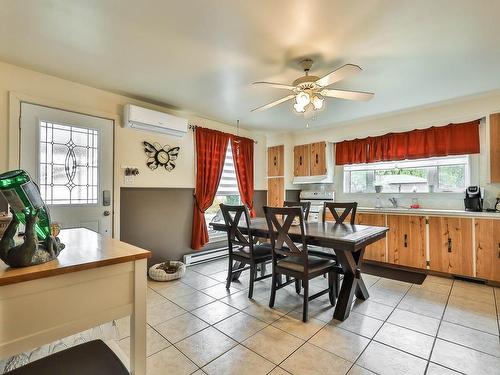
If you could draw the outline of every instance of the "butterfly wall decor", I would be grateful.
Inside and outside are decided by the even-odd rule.
[[[156,142],[152,144],[146,141],[143,142],[145,152],[147,156],[146,165],[152,170],[156,170],[159,166],[164,167],[168,172],[172,171],[176,167],[175,162],[177,158],[179,153],[180,147],[171,147],[168,145],[162,146]]]

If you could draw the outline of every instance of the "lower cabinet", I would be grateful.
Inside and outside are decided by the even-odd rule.
[[[284,177],[274,177],[272,178],[268,178],[267,202],[267,205],[274,207],[280,206],[279,207],[283,206],[284,199],[285,195],[284,188]]]
[[[467,276],[473,276],[472,229],[472,219],[465,218],[445,217],[429,217],[429,237],[430,269],[432,270],[451,274]]]
[[[382,262],[386,262],[386,240],[385,238],[367,246],[364,255],[364,259],[377,261]],[[366,225],[381,226],[385,226],[385,214],[374,214],[356,213],[356,224]]]
[[[393,215],[387,215],[387,224],[389,231],[387,236],[388,246],[388,262],[399,265],[425,269],[426,267],[426,242],[425,217],[421,216]]]
[[[500,281],[500,219],[475,219],[475,240],[476,262],[476,277],[489,280]]]

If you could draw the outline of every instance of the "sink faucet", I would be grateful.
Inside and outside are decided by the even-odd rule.
[[[392,198],[389,198],[390,203],[392,204],[393,208],[397,208],[398,206],[398,202],[396,198],[394,197],[390,197]]]

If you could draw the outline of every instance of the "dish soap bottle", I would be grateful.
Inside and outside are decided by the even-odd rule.
[[[30,213],[32,214],[39,209],[38,220],[34,227],[39,240],[44,240],[51,234],[50,221],[50,215],[48,209],[42,200],[38,186],[32,180],[29,174],[23,170],[14,170],[0,174],[0,191],[10,206],[20,223],[26,225],[26,214]]]

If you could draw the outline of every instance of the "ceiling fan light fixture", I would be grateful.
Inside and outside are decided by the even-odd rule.
[[[303,91],[297,94],[295,100],[296,100],[296,104],[302,106],[300,107],[304,107],[306,106],[311,102],[311,98],[309,94]]]
[[[312,103],[314,107],[315,110],[319,110],[323,109],[324,105],[324,98],[320,97],[319,95],[315,95],[312,99]]]
[[[297,113],[301,113],[305,112],[305,107],[297,103],[294,104],[294,109]]]

